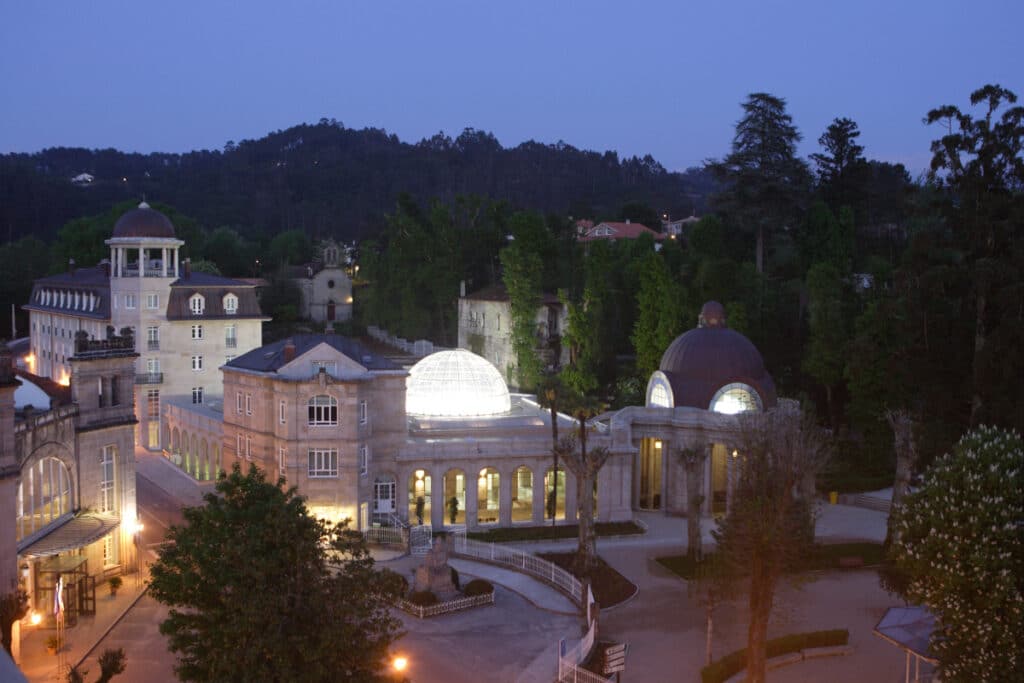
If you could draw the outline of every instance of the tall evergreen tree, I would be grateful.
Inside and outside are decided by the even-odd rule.
[[[755,261],[759,274],[765,271],[766,243],[773,232],[793,223],[804,200],[809,186],[809,173],[805,162],[796,156],[796,145],[802,138],[786,109],[785,100],[766,93],[751,93],[742,106],[744,114],[737,124],[730,154],[721,161],[708,165],[715,176],[724,183],[724,188],[714,199],[714,203],[735,223],[745,230],[753,232],[756,238]]]
[[[855,198],[855,184],[865,179],[865,160],[863,156],[864,147],[856,143],[860,133],[857,123],[852,120],[844,117],[835,119],[817,141],[824,152],[811,154],[811,158],[816,165],[819,187],[835,211],[845,205],[852,205]]]

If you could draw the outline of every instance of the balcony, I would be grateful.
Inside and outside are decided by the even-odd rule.
[[[225,348],[237,348],[237,338],[233,337],[229,337],[225,339]]]
[[[147,340],[147,350],[152,351],[156,351],[160,350],[160,344],[159,340]]]
[[[158,372],[156,373],[150,373],[136,374],[135,380],[135,384],[139,385],[156,384],[162,384],[163,380],[163,372]]]

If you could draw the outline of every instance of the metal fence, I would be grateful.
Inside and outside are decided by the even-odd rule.
[[[371,527],[363,531],[363,535],[366,542],[371,543],[385,545],[404,545],[406,543],[402,529],[397,527]]]
[[[557,679],[558,683],[608,683],[608,678],[581,668],[579,666],[590,654],[595,642],[597,629],[597,620],[593,619],[587,632],[574,647],[568,649],[564,655],[559,653],[558,675]]]
[[[421,619],[462,610],[478,606],[494,603],[494,591],[487,594],[461,598],[443,602],[428,606],[419,606],[403,599],[398,599],[398,606],[408,613]]]
[[[483,560],[529,574],[546,582],[567,595],[578,605],[583,606],[583,588],[581,582],[570,573],[550,562],[531,554],[494,544],[470,540],[460,535],[456,535],[453,549],[456,554],[475,559]]]

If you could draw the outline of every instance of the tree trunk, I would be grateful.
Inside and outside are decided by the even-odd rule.
[[[710,665],[713,661],[712,657],[713,627],[713,616],[715,604],[713,600],[708,599],[705,606],[706,616],[706,652],[705,665]]]
[[[579,532],[577,555],[575,562],[578,576],[589,576],[596,563],[596,532],[593,520],[593,498],[594,474],[584,459],[583,468],[583,476],[577,476],[577,501]]]
[[[886,419],[893,432],[896,465],[891,505],[891,512],[900,506],[909,489],[911,475],[916,459],[916,447],[913,434],[913,422],[905,409],[896,411],[887,411]],[[886,543],[891,541],[892,529],[890,524],[887,534]],[[893,520],[892,514],[888,519]]]
[[[695,452],[683,453],[686,476],[687,502],[687,555],[697,562],[703,557],[700,523],[700,515],[703,498],[701,494],[703,479],[704,454],[701,449]]]
[[[558,468],[558,450],[557,452],[558,440],[557,407],[552,397],[549,396],[550,402],[552,437],[553,469],[552,478],[553,476],[553,489],[555,504],[555,513],[551,515],[551,524],[554,528],[556,524],[557,512],[557,492],[558,484],[557,480]]]
[[[758,562],[751,572],[751,589],[749,605],[750,619],[748,630],[747,661],[747,683],[764,683],[766,679],[766,650],[767,630],[773,599],[773,582],[763,564]]]

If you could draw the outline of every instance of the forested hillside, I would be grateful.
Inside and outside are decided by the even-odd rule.
[[[419,201],[453,199],[458,195],[481,195],[527,209],[591,217],[610,216],[628,201],[637,201],[678,216],[701,212],[713,182],[702,169],[670,174],[651,157],[620,159],[616,153],[584,151],[562,142],[549,145],[530,141],[513,148],[503,148],[492,134],[468,128],[454,139],[441,133],[411,145],[380,129],[352,130],[331,119],[313,125],[301,125],[254,140],[227,143],[222,151],[198,151],[181,154],[130,154],[112,150],[53,148],[36,153],[0,155],[0,241],[12,241],[29,234],[48,241],[68,220],[103,213],[117,202],[145,198],[172,206],[209,230],[228,225],[246,236],[270,235],[289,229],[303,230],[312,238],[332,236],[346,240],[367,235],[381,225],[403,191]],[[92,175],[92,182],[71,182],[82,174]]]

